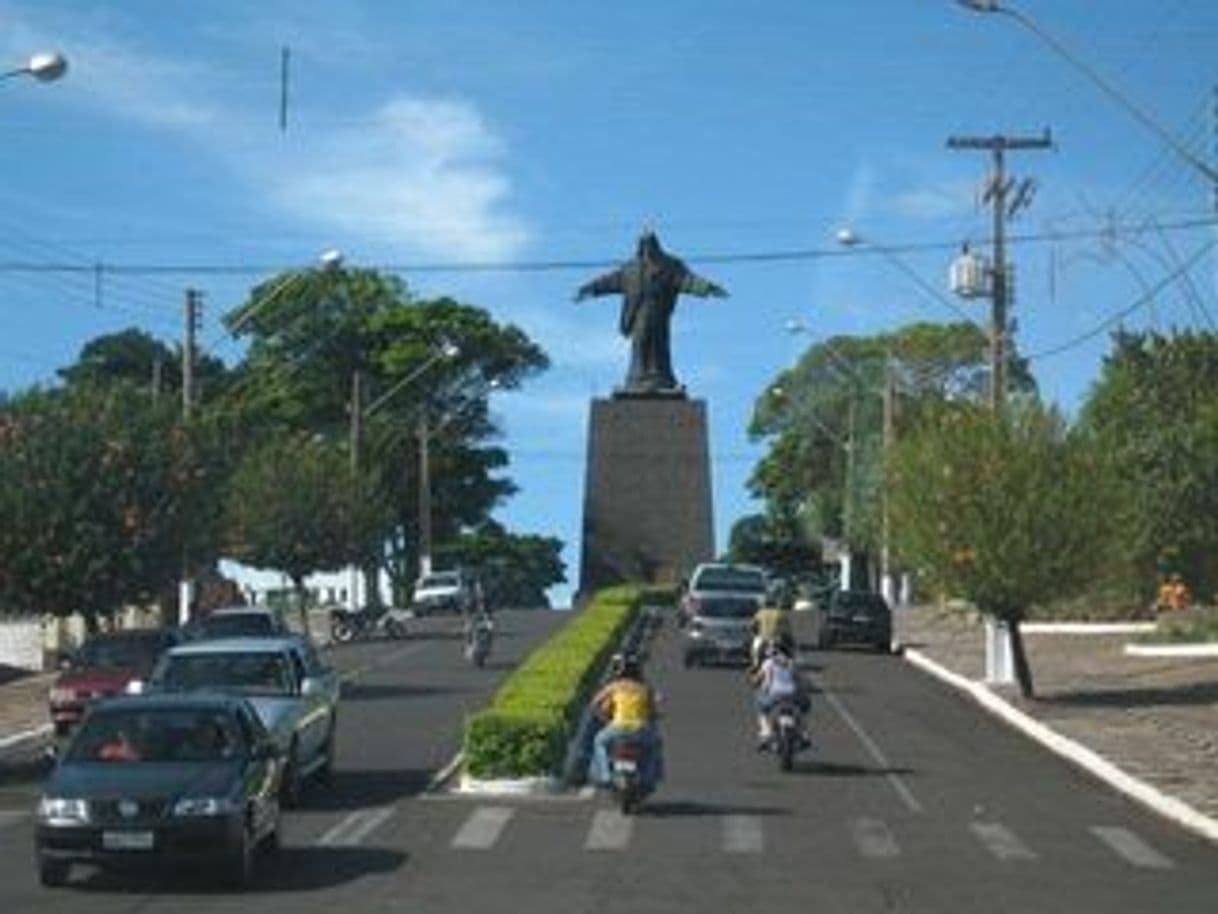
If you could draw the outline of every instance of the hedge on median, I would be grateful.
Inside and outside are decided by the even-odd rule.
[[[532,654],[508,677],[493,698],[489,707],[467,718],[463,748],[466,771],[476,778],[511,778],[552,775],[560,769],[569,740],[606,660],[614,651],[644,603],[671,602],[671,592],[634,586],[621,586],[599,592],[592,601]]]

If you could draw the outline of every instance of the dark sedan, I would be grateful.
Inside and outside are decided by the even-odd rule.
[[[828,649],[840,643],[861,644],[868,645],[881,652],[887,652],[891,649],[892,633],[891,611],[884,597],[877,593],[862,591],[833,591],[819,611],[818,645],[820,649]]]
[[[36,812],[36,857],[41,884],[51,887],[67,883],[73,863],[110,867],[218,865],[231,885],[242,885],[252,877],[258,847],[278,847],[281,755],[249,704],[237,696],[195,694],[120,697],[95,705],[70,741],[46,784]]]

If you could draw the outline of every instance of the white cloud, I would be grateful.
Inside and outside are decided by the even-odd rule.
[[[503,156],[503,145],[471,103],[400,96],[382,106],[366,125],[338,128],[306,152],[299,152],[287,168],[260,162],[255,165],[269,185],[273,201],[289,213],[374,240],[396,242],[423,254],[458,259],[501,261],[517,253],[529,241],[529,231],[520,219],[502,211],[511,186],[499,163]]]
[[[968,213],[973,209],[975,193],[975,181],[967,180],[952,180],[933,185],[907,190],[896,194],[893,200],[893,207],[899,214],[913,218],[931,220],[957,216]]]

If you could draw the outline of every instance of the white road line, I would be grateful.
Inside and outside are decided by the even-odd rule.
[[[358,824],[365,814],[367,810],[358,810],[350,813],[320,836],[316,842],[316,846],[330,846],[340,841],[347,832]]]
[[[373,831],[393,816],[395,812],[394,807],[390,806],[363,810],[358,818],[352,826],[336,839],[330,842],[328,846],[347,847],[353,847],[358,845]]]
[[[834,709],[846,724],[855,734],[877,764],[883,769],[887,769],[886,778],[911,812],[920,814],[924,811],[922,806],[903,779],[889,769],[893,767],[880,748],[825,684],[820,683],[820,688],[825,699]]]
[[[1000,823],[973,822],[970,826],[971,830],[993,855],[1001,862],[1036,860],[1038,856],[1032,851],[1011,831]]]
[[[728,853],[759,854],[764,851],[764,834],[761,820],[758,816],[744,815],[725,815],[722,820],[722,842],[723,850]]]
[[[853,839],[861,854],[870,859],[891,859],[900,855],[901,851],[895,839],[885,823],[877,819],[861,818],[850,822],[850,831]]]
[[[599,810],[595,813],[584,844],[585,850],[621,850],[627,846],[632,836],[634,819],[623,815],[617,810]]]
[[[475,809],[463,824],[451,842],[451,847],[455,849],[472,850],[484,850],[492,848],[514,813],[514,808],[487,806]]]
[[[1118,827],[1092,826],[1090,831],[1128,862],[1141,868],[1166,869],[1174,868],[1173,862],[1152,847],[1135,834],[1127,829]]]
[[[0,736],[0,749],[9,748],[31,740],[39,738],[50,733],[52,729],[51,724],[44,724],[36,727]]]

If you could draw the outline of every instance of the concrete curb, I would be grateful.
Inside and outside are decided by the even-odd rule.
[[[1140,634],[1154,632],[1157,624],[1152,622],[1024,622],[1020,624],[1021,632],[1027,634],[1099,635],[1130,634]]]
[[[917,650],[906,648],[903,653],[907,660],[922,670],[972,697],[988,711],[1058,755],[1090,773],[1124,795],[1166,818],[1211,841],[1218,843],[1218,820],[1207,816],[1186,803],[1131,775],[1094,751],[1061,734],[1010,704],[981,683],[952,672]]]
[[[1210,658],[1218,658],[1218,643],[1143,644],[1128,643],[1124,647],[1124,655],[1138,657]]]
[[[46,736],[52,731],[52,725],[44,724],[37,727],[5,735],[0,737],[0,750],[11,748],[26,742]]]

